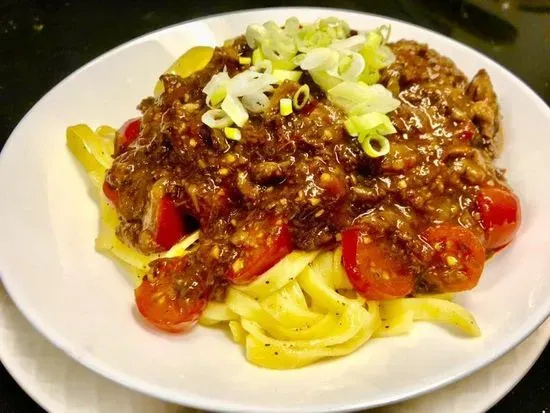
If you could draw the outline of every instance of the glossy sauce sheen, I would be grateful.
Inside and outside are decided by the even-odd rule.
[[[505,187],[503,175],[491,162],[498,152],[499,116],[495,95],[488,75],[482,70],[470,82],[453,62],[425,46],[411,41],[400,41],[390,45],[398,59],[383,72],[381,81],[403,103],[390,116],[398,132],[388,137],[391,143],[390,153],[382,158],[369,158],[354,138],[348,135],[343,126],[344,114],[331,104],[305,73],[299,82],[310,84],[312,98],[305,108],[286,117],[279,115],[279,99],[293,96],[300,84],[286,81],[271,96],[271,106],[264,114],[252,116],[242,129],[242,141],[228,141],[221,130],[214,130],[201,123],[201,116],[207,110],[202,89],[212,76],[226,67],[231,77],[243,68],[237,58],[252,54],[241,37],[231,45],[216,49],[211,61],[204,69],[185,79],[172,75],[162,76],[165,92],[157,99],[147,98],[139,105],[143,115],[140,137],[128,147],[117,148],[115,160],[106,181],[118,194],[117,208],[122,220],[118,233],[122,239],[146,253],[163,250],[146,225],[152,194],[160,190],[173,201],[181,215],[197,220],[202,232],[198,248],[188,256],[188,266],[174,278],[185,279],[186,289],[178,292],[185,296],[220,298],[232,269],[239,268],[240,251],[256,248],[272,251],[274,243],[281,243],[273,234],[280,229],[268,223],[282,221],[291,234],[291,248],[309,250],[322,248],[331,249],[339,245],[342,230],[354,226],[367,228],[372,237],[386,240],[392,254],[406,257],[407,268],[415,275],[415,291],[438,291],[437,285],[426,280],[427,263],[433,258],[434,250],[422,235],[428,227],[443,223],[459,225],[472,231],[481,240],[485,239],[475,201],[481,185]],[[265,223],[259,245],[252,245],[256,237],[247,235],[254,222]]]

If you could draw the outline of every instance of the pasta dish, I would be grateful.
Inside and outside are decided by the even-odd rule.
[[[84,123],[67,128],[67,146],[85,169],[99,199],[101,222],[95,249],[122,263],[136,282],[135,299],[137,308],[146,321],[162,330],[174,333],[189,331],[196,323],[229,329],[235,342],[244,346],[248,361],[263,367],[279,369],[299,368],[325,358],[347,355],[371,339],[406,334],[418,320],[445,323],[474,338],[481,332],[471,313],[453,301],[453,294],[476,287],[488,257],[511,242],[521,222],[520,203],[505,181],[505,172],[493,164],[502,143],[499,108],[489,75],[482,68],[471,80],[448,58],[413,40],[389,41],[391,27],[385,26],[359,33],[337,18],[326,18],[309,24],[290,17],[282,26],[272,21],[247,27],[246,33],[215,48],[199,46],[186,51],[161,77],[152,94],[138,105],[141,115],[116,129],[105,125],[93,130]]]

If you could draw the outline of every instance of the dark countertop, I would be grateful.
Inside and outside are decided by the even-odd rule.
[[[389,16],[421,25],[466,43],[504,65],[533,88],[550,105],[550,0],[360,0],[284,1],[279,2],[240,0],[183,1],[109,0],[0,0],[0,149],[22,116],[53,86],[76,69],[95,57],[125,41],[162,27],[205,15],[255,7],[286,6],[298,5],[336,7],[363,11]],[[550,350],[548,346],[542,356],[523,380],[489,412],[550,413]],[[0,366],[0,413],[27,412],[44,412],[17,385],[2,366]]]

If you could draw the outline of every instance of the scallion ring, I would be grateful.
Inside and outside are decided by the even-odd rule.
[[[212,109],[204,113],[201,118],[202,122],[211,128],[216,128],[221,129],[232,125],[233,121],[231,119],[226,113],[226,112],[220,109]]]
[[[291,17],[286,20],[286,21],[283,29],[285,33],[294,34],[300,29],[300,24],[299,20],[295,17]]]
[[[256,63],[251,69],[259,73],[272,74],[273,70],[273,65],[271,61],[266,59],[265,59]]]
[[[304,108],[308,101],[310,96],[310,90],[308,85],[304,83],[297,91],[294,95],[293,98],[293,105],[296,110],[300,110]]]
[[[255,48],[259,41],[264,37],[267,32],[266,28],[258,24],[248,25],[245,36],[248,44],[251,48]]]
[[[368,156],[374,158],[383,156],[389,153],[390,148],[390,144],[389,140],[385,137],[381,135],[373,134],[375,135],[360,135],[359,140],[361,144],[363,149]]]

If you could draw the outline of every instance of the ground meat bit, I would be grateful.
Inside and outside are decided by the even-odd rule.
[[[451,60],[440,55],[425,45],[411,41],[403,40],[389,45],[396,56],[396,61],[382,73],[381,81],[403,101],[408,104],[399,107],[391,116],[393,122],[400,133],[407,137],[419,137],[426,133],[431,133],[449,138],[452,134],[458,135],[486,151],[491,159],[497,156],[501,145],[500,122],[498,105],[491,81],[486,71],[481,69],[469,83],[464,75]]]
[[[482,136],[481,143],[493,159],[500,153],[502,142],[500,128],[500,120],[499,109],[496,96],[488,74],[483,68],[474,77],[468,86],[466,90],[467,95],[474,103],[471,108],[471,114],[473,122],[480,129]]]
[[[264,185],[275,184],[282,182],[285,178],[286,174],[292,162],[280,162],[280,163],[269,161],[265,161],[251,166],[251,174],[253,179],[256,183]]]
[[[189,270],[194,277],[204,277],[214,299],[222,299],[228,269],[232,267],[240,250],[230,239],[237,232],[259,217],[273,217],[288,224],[294,248],[309,250],[336,247],[341,231],[351,225],[365,225],[377,236],[383,236],[410,252],[411,267],[421,279],[421,263],[429,258],[431,250],[420,236],[433,223],[451,223],[464,226],[481,235],[483,231],[475,215],[473,202],[478,186],[487,182],[503,182],[503,172],[495,169],[490,160],[496,153],[498,125],[498,105],[487,73],[481,70],[470,83],[453,62],[422,44],[405,40],[389,45],[397,57],[395,62],[381,73],[381,80],[402,103],[390,116],[398,132],[388,136],[392,148],[387,156],[374,159],[367,156],[356,139],[349,136],[344,127],[345,114],[333,105],[306,73],[300,80],[310,86],[312,96],[304,108],[284,117],[279,113],[280,98],[291,98],[299,87],[298,82],[286,81],[273,90],[268,110],[263,114],[252,114],[242,129],[240,142],[228,141],[221,130],[211,130],[200,119],[207,109],[202,89],[214,74],[226,69],[231,77],[245,68],[239,64],[239,56],[250,56],[251,51],[242,37],[216,50],[205,68],[184,79],[174,75],[161,76],[165,91],[158,99],[146,98],[139,107],[143,114],[141,133],[136,142],[117,155],[105,179],[120,195],[118,210],[121,220],[118,232],[122,239],[145,252],[157,251],[159,247],[147,234],[144,224],[152,188],[162,182],[163,194],[172,200],[179,214],[198,220],[202,233],[196,252],[188,255]]]

